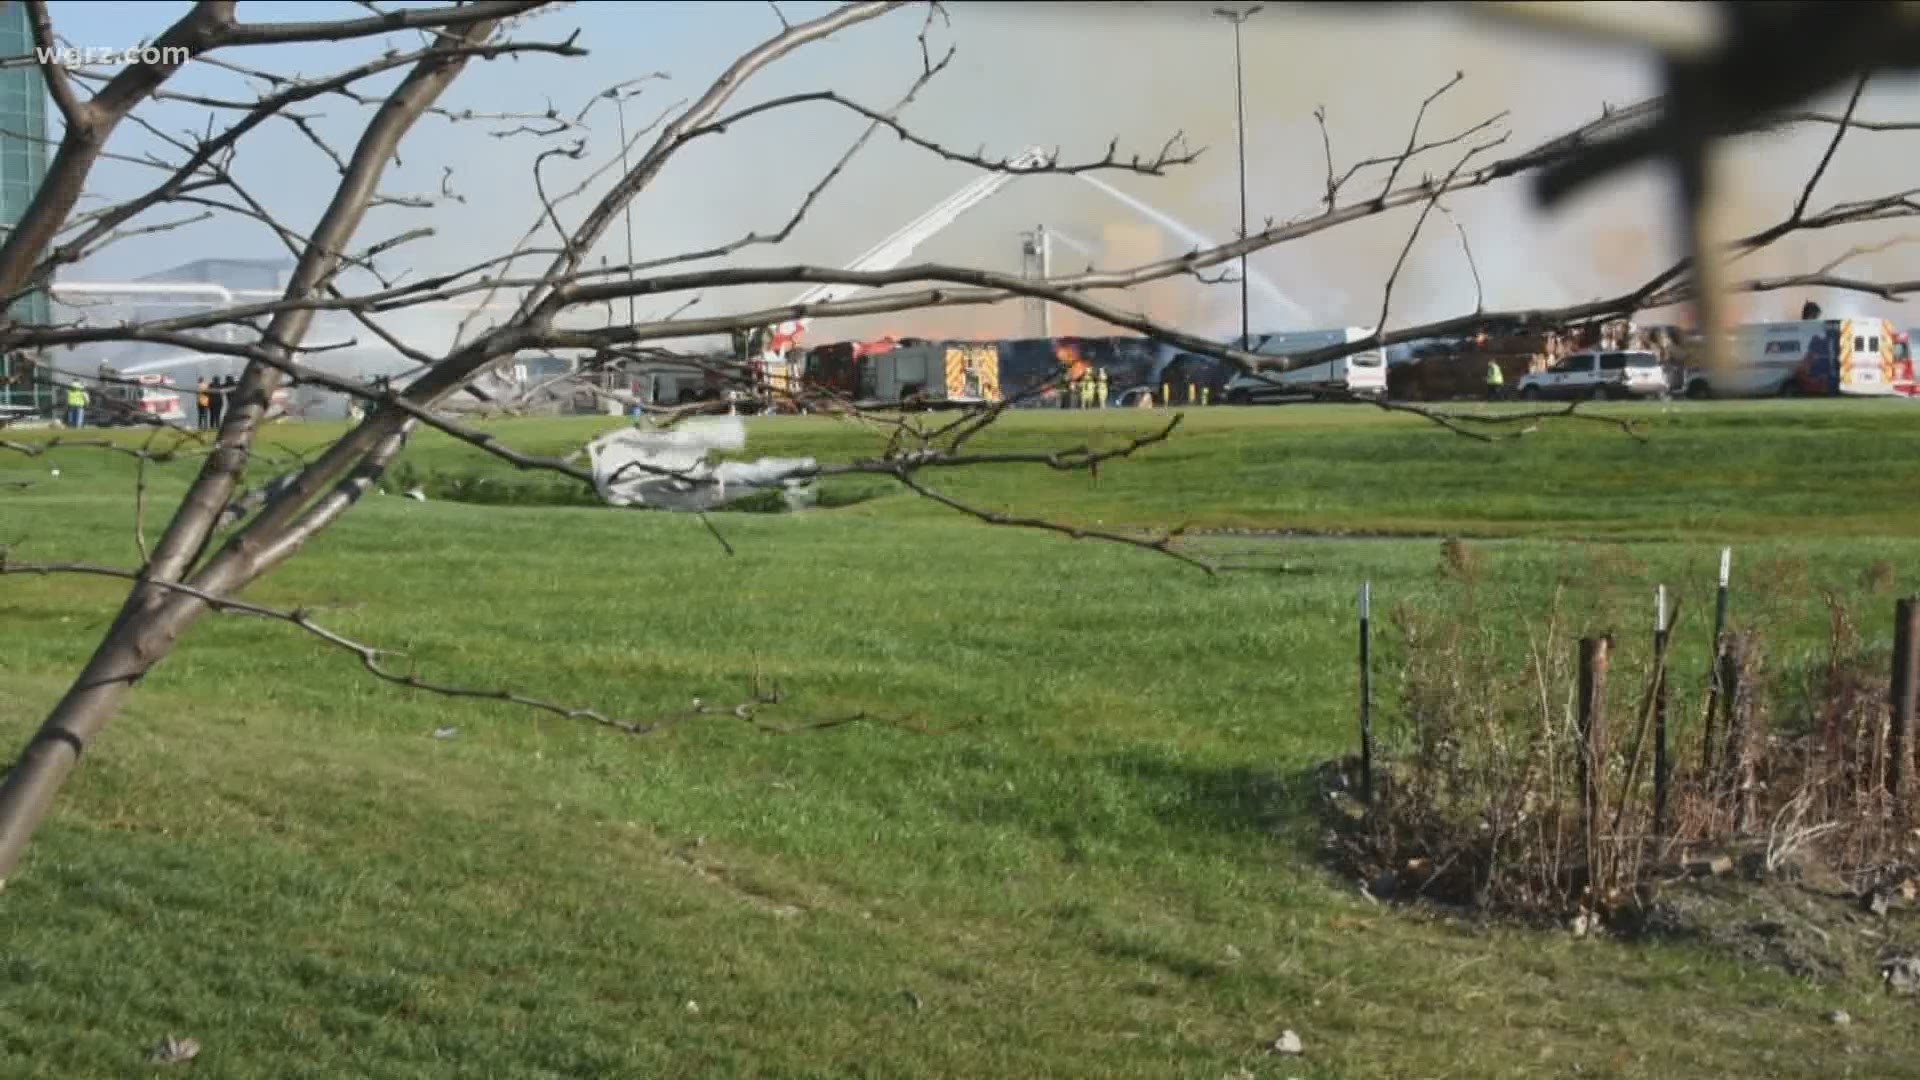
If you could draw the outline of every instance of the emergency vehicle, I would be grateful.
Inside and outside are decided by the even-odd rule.
[[[1729,337],[1729,366],[1724,372],[1689,366],[1684,378],[1686,396],[1697,399],[1729,397],[1887,396],[1901,393],[1902,368],[1897,359],[1899,333],[1887,319],[1858,317],[1734,326]]]

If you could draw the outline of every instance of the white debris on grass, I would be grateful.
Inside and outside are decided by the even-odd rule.
[[[667,429],[636,426],[616,429],[594,440],[586,447],[599,496],[612,506],[644,506],[677,511],[703,511],[761,491],[778,490],[785,495],[790,508],[810,501],[814,458],[763,458],[749,462],[711,462],[713,452],[741,450],[747,445],[744,421],[737,416],[694,418]]]

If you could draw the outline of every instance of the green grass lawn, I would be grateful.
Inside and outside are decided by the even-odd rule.
[[[1090,480],[1026,468],[953,472],[942,489],[986,505],[1111,526],[1226,526],[1399,534],[1401,538],[1263,543],[1260,571],[1208,576],[1148,553],[978,525],[863,478],[832,482],[869,500],[801,515],[716,514],[731,559],[694,518],[565,506],[492,506],[374,496],[249,598],[308,609],[332,627],[411,654],[424,674],[652,716],[746,696],[756,677],[782,686],[787,720],[873,714],[874,722],[787,737],[706,716],[642,740],[494,706],[397,691],[285,625],[211,617],[147,680],[87,759],[0,905],[0,1076],[135,1076],[148,1047],[169,1031],[203,1043],[195,1073],[221,1077],[988,1076],[1910,1076],[1920,1045],[1910,1008],[1860,987],[1816,987],[1685,944],[1628,945],[1380,909],[1319,865],[1309,769],[1353,744],[1352,590],[1371,578],[1380,607],[1460,603],[1428,534],[1481,536],[1480,616],[1518,641],[1557,585],[1579,631],[1641,635],[1656,581],[1685,594],[1696,645],[1676,662],[1697,677],[1717,545],[1736,544],[1737,615],[1775,627],[1786,663],[1812,656],[1824,627],[1823,588],[1856,603],[1869,633],[1885,636],[1893,592],[1920,589],[1920,406],[1845,403],[1607,407],[1646,420],[1645,446],[1594,425],[1559,425],[1517,444],[1477,445],[1407,418],[1348,408],[1220,409],[1190,417],[1178,438]],[[19,557],[133,561],[130,462],[76,447],[33,460],[0,452],[0,536]],[[110,580],[0,578],[0,740],[24,740],[104,629],[123,590]],[[986,445],[1002,448],[1125,439],[1165,414],[1015,415]],[[873,435],[807,418],[754,421],[748,452],[845,458],[873,452]],[[415,476],[506,477],[511,468],[426,434],[407,453]],[[518,446],[551,452],[574,448],[603,421],[513,421],[498,426]],[[179,464],[153,469],[154,532],[191,473]],[[1306,1041],[1301,1060],[1262,1055],[1284,1027]],[[272,439],[303,448],[333,428],[285,425]]]

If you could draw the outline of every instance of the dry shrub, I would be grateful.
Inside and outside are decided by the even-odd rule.
[[[1482,577],[1482,566],[1479,553],[1459,538],[1448,538],[1442,542],[1441,560],[1438,572],[1441,578],[1470,586],[1477,584]]]
[[[1798,555],[1778,555],[1757,560],[1745,576],[1750,578],[1750,584],[1784,600],[1804,600],[1812,596],[1812,568],[1808,560]]]
[[[1895,568],[1888,559],[1876,559],[1862,574],[1861,587],[1871,595],[1880,596],[1892,591],[1895,581]]]
[[[1398,608],[1390,618],[1396,634],[1385,653],[1399,663],[1380,714],[1374,802],[1336,818],[1336,850],[1350,868],[1387,891],[1513,914],[1560,917],[1587,910],[1611,920],[1638,915],[1654,894],[1645,881],[1725,855],[1755,874],[1817,863],[1862,881],[1912,863],[1912,835],[1886,793],[1889,705],[1886,650],[1863,648],[1848,611],[1830,595],[1827,654],[1811,667],[1775,661],[1762,635],[1751,630],[1729,635],[1728,695],[1694,665],[1703,687],[1684,687],[1671,654],[1662,665],[1649,650],[1613,649],[1593,755],[1595,813],[1588,823],[1580,784],[1587,751],[1578,717],[1578,638],[1556,592],[1545,616],[1521,628],[1524,649],[1503,638],[1469,590],[1456,610]],[[1655,673],[1663,673],[1672,689],[1667,717],[1670,780],[1666,821],[1654,820]]]
[[[1588,578],[1595,583],[1637,583],[1645,580],[1649,573],[1649,567],[1624,546],[1615,544],[1597,544],[1588,548],[1586,557]]]
[[[1594,881],[1604,894],[1630,894],[1639,867],[1636,858],[1620,858],[1609,844],[1586,845],[1578,791],[1580,745],[1571,715],[1578,673],[1556,595],[1555,608],[1541,624],[1531,628],[1520,661],[1472,606],[1455,615],[1401,607],[1393,613],[1394,649],[1404,660],[1383,731],[1385,746],[1371,810],[1350,822],[1340,835],[1343,854],[1364,874],[1399,893],[1511,912],[1555,914],[1580,904]]]
[[[1774,748],[1772,784],[1784,797],[1776,800],[1775,842],[1816,850],[1825,864],[1845,875],[1868,878],[1911,859],[1911,838],[1887,789],[1890,761],[1890,654],[1884,649],[1865,647],[1851,613],[1834,597],[1828,594],[1829,628],[1827,656],[1809,675],[1801,705],[1801,723]]]

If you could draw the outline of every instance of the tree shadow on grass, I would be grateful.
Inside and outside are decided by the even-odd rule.
[[[1186,762],[1149,752],[1132,751],[1099,758],[1098,765],[1140,793],[1162,825],[1182,834],[1271,837],[1289,834],[1311,805],[1299,798],[1299,779],[1272,768],[1243,764]]]
[[[972,760],[985,782],[947,800],[947,812],[957,818],[1016,830],[1054,842],[1070,861],[1096,861],[1105,852],[1123,856],[1143,850],[1218,855],[1240,848],[1262,848],[1277,840],[1306,851],[1313,847],[1315,778],[1310,770],[1286,770],[1247,763],[1192,761],[1144,747],[1073,759],[1069,768],[1056,761],[1043,781],[1025,774],[1027,762],[1015,755],[985,754]]]

